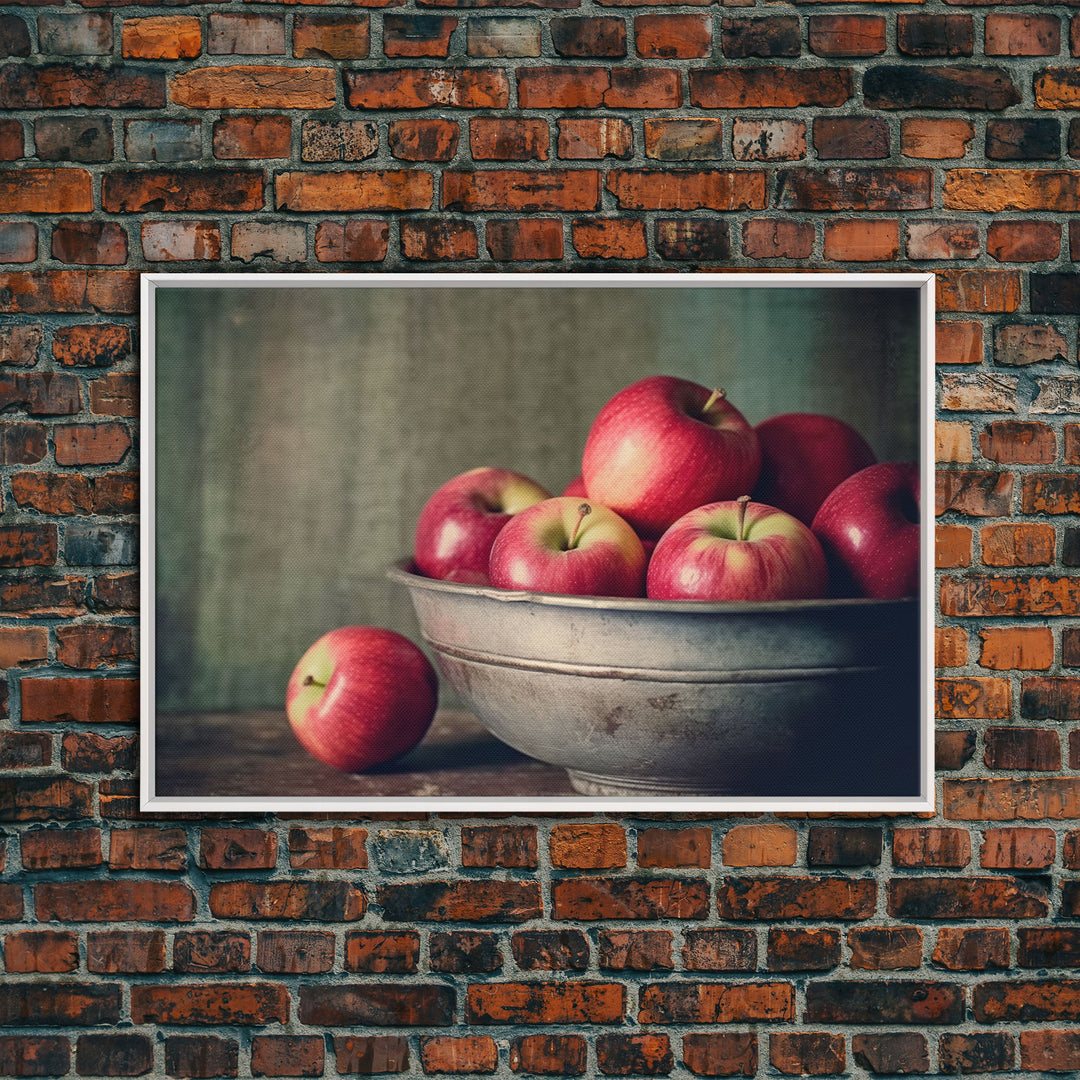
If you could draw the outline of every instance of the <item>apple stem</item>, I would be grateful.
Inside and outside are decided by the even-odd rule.
[[[318,681],[311,675],[307,675],[302,682],[302,686],[309,686],[313,685],[324,686],[327,684]]]
[[[578,517],[571,534],[568,543],[568,550],[574,547],[581,524],[585,516],[589,515],[592,510],[591,506],[587,503],[582,502],[578,508]]]
[[[747,506],[751,499],[750,495],[744,495],[737,498],[738,510],[738,535],[737,539],[741,541],[745,540],[744,527],[746,510]]]
[[[707,414],[716,401],[725,398],[726,392],[722,389],[717,388],[712,390],[710,395],[702,409],[703,414]]]

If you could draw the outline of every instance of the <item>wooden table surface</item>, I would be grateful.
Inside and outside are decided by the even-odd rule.
[[[538,795],[574,795],[565,771],[525,757],[491,736],[469,712],[441,708],[422,743],[400,759],[362,775],[345,774],[310,757],[293,736],[284,711],[267,709],[213,713],[158,714],[156,725],[156,795],[164,797],[235,797],[262,798],[411,796],[430,797],[456,796],[523,797]]]

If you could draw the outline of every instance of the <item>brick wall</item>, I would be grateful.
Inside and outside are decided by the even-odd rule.
[[[535,1075],[871,1075],[1080,1069],[1080,480],[1077,316],[1080,312],[1080,16],[1066,3],[651,3],[647,0],[420,0],[278,4],[27,0],[0,11],[0,498],[0,656],[8,674],[0,686],[0,1075],[207,1077],[393,1073]],[[938,813],[924,818],[589,818],[147,819],[136,812],[137,273],[144,269],[431,269],[918,268],[938,273]]]

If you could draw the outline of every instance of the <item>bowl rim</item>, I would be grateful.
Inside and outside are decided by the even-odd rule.
[[[828,613],[852,609],[881,612],[906,610],[919,604],[918,596],[893,599],[858,597],[749,601],[661,600],[644,597],[606,597],[571,595],[504,589],[489,585],[468,584],[432,578],[418,573],[411,555],[397,560],[386,569],[386,577],[410,589],[474,598],[481,597],[506,604],[537,604],[552,607],[647,613],[726,614],[783,613]]]

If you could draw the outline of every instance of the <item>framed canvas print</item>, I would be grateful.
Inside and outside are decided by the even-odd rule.
[[[254,812],[389,811],[919,811],[933,808],[932,593],[933,274],[455,274],[143,275],[142,420],[141,804],[144,810]]]

